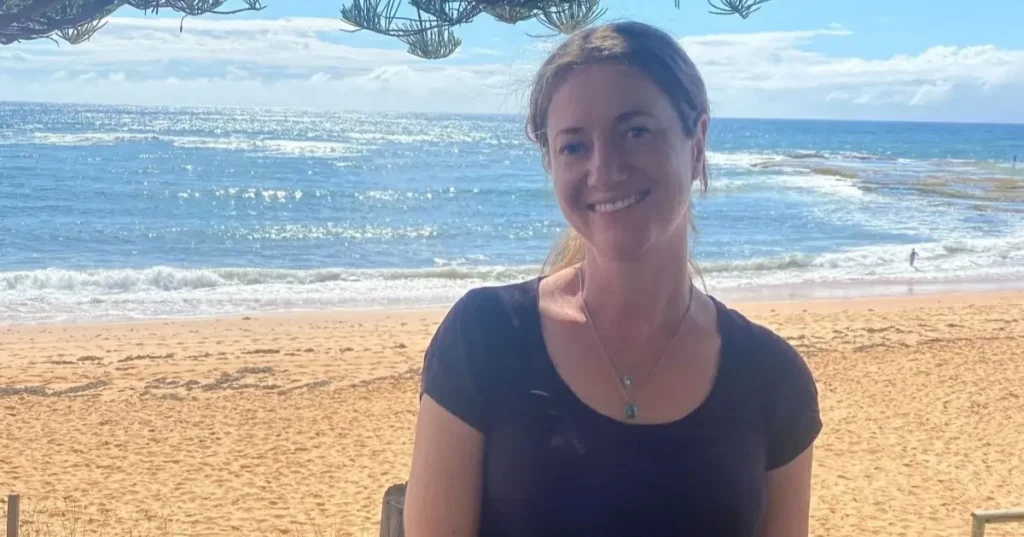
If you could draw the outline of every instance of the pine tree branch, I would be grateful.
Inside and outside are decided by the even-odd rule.
[[[453,33],[456,27],[473,22],[480,14],[487,14],[501,23],[515,24],[533,19],[556,34],[567,35],[595,23],[607,13],[598,0],[343,0],[339,18],[351,26],[346,32],[368,31],[400,40],[408,46],[409,53],[422,58],[433,59],[448,57],[456,51],[463,41]],[[261,0],[239,0],[245,7],[223,9],[230,0],[0,0],[0,45],[35,39],[58,37],[72,44],[83,43],[105,26],[104,18],[123,6],[157,14],[163,8],[182,14],[179,31],[184,31],[183,24],[187,17],[209,14],[228,15],[265,9]],[[711,9],[710,13],[720,15],[737,15],[745,19],[772,0],[706,0]],[[680,0],[674,0],[675,8],[680,8]]]
[[[188,16],[198,16],[208,14],[229,15],[249,11],[257,11],[265,9],[260,0],[241,0],[245,7],[225,10],[220,8],[229,0],[25,0],[12,9],[10,2],[0,2],[0,45],[37,39],[52,39],[54,35],[73,45],[86,41],[106,24],[103,20],[119,8],[127,6],[144,11],[158,13],[160,8],[167,8]]]

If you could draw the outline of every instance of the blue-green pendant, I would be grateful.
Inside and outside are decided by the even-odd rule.
[[[624,415],[626,420],[629,421],[635,420],[637,416],[637,409],[635,405],[629,402],[627,402],[624,407]]]

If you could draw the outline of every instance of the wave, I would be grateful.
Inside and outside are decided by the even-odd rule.
[[[755,259],[698,263],[709,282],[721,287],[745,287],[810,283],[879,282],[911,279],[922,281],[957,281],[977,279],[1024,281],[1024,231],[1013,235],[997,238],[958,239],[928,243],[870,246],[820,254],[794,253]],[[909,254],[914,247],[920,255],[916,270],[909,266]]]
[[[708,151],[707,156],[709,165],[713,167],[756,168],[765,163],[772,163],[784,161],[784,156],[775,154],[765,153],[730,152]]]
[[[38,291],[126,293],[144,291],[174,292],[221,288],[238,288],[273,285],[310,286],[335,282],[382,282],[402,280],[428,280],[505,282],[531,277],[539,273],[539,266],[442,266],[430,268],[398,269],[308,269],[212,268],[181,268],[165,266],[136,269],[110,269],[88,270],[46,269],[32,271],[0,272],[0,291]]]
[[[818,151],[797,151],[787,155],[788,158],[793,159],[824,159],[828,158],[826,153]]]
[[[62,146],[79,146],[110,145],[127,142],[152,141],[158,141],[166,138],[156,134],[108,133],[44,133],[34,133],[32,141],[22,140],[23,142]]]
[[[488,145],[500,145],[519,146],[526,145],[526,141],[515,138],[505,138],[493,133],[481,131],[463,131],[443,129],[432,129],[430,133],[418,134],[404,134],[384,132],[347,132],[348,137],[357,140],[363,140],[381,143],[408,144],[430,144],[443,143],[447,144],[476,143]]]
[[[244,151],[271,156],[312,157],[328,157],[361,155],[377,146],[361,142],[351,143],[323,140],[255,139],[233,137],[202,137],[165,135],[156,133],[114,133],[110,132],[90,133],[54,133],[36,132],[30,140],[22,140],[22,143],[35,143],[60,146],[97,146],[145,142],[163,142],[179,148],[212,149],[231,151]]]
[[[363,154],[374,146],[326,141],[272,140],[195,138],[181,137],[169,139],[175,147],[188,148],[220,149],[231,151],[246,151],[278,156],[320,157],[351,156]]]
[[[516,147],[524,146],[526,141],[506,138],[493,133],[437,129],[423,134],[346,131],[340,140],[304,140],[253,138],[234,136],[215,137],[170,135],[156,132],[147,133],[115,132],[59,133],[35,132],[31,138],[18,138],[5,139],[3,143],[30,143],[60,146],[97,146],[144,142],[167,142],[177,147],[253,151],[288,156],[325,156],[361,154],[384,143],[403,144],[461,144],[470,143]]]
[[[758,258],[747,260],[701,263],[700,265],[702,272],[709,274],[736,272],[766,271],[803,268],[811,267],[817,257],[809,254],[789,254],[774,257]]]
[[[751,191],[777,191],[781,188],[808,190],[817,192],[828,196],[863,201],[876,199],[872,194],[862,189],[858,183],[841,179],[833,175],[817,174],[796,171],[792,173],[779,175],[757,176],[742,178],[713,179],[710,185],[710,192],[714,193],[721,192],[728,194]]]
[[[538,265],[486,265],[481,257],[436,261],[433,267],[372,269],[336,268],[310,269],[226,268],[185,268],[166,266],[88,270],[48,269],[0,273],[0,323],[60,322],[221,315],[256,312],[389,307],[445,307],[471,288],[525,281],[541,273]],[[824,253],[793,252],[769,257],[735,260],[697,260],[705,281],[713,292],[785,285],[907,281],[935,282],[988,280],[999,281],[1024,281],[1024,230],[1014,235],[996,238],[965,238],[918,244],[888,244]],[[908,257],[912,246],[921,254],[915,270],[908,266]]]
[[[855,179],[859,177],[858,173],[853,171],[828,167],[812,167],[809,172],[819,175],[823,175],[848,179]]]
[[[771,182],[792,188],[809,189],[831,197],[843,198],[853,200],[874,200],[874,196],[863,190],[854,183],[833,176],[817,174],[808,174],[806,175],[784,175],[772,178]]]
[[[331,309],[376,308],[446,307],[471,288],[527,279],[539,274],[539,267],[461,267],[443,266],[423,269],[327,269],[302,270],[242,268],[192,269],[165,267],[79,271],[56,269],[0,273],[0,324],[126,320],[181,317],[198,317],[261,312],[304,311]]]
[[[885,162],[892,161],[892,157],[852,151],[836,151],[796,150],[794,151],[744,152],[736,152],[708,151],[709,164],[717,166],[760,169],[764,168],[789,167],[804,169],[823,166],[812,161],[831,162],[844,162],[850,166],[858,166],[867,161]]]

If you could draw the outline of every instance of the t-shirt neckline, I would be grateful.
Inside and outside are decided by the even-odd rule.
[[[729,371],[731,348],[730,326],[727,321],[727,307],[711,295],[707,295],[714,305],[716,312],[716,324],[721,340],[716,370],[711,387],[705,397],[693,410],[678,418],[663,422],[644,423],[640,422],[626,422],[603,413],[582,400],[563,378],[555,366],[544,339],[541,318],[539,299],[540,295],[539,286],[545,276],[537,276],[528,283],[529,298],[526,302],[530,309],[530,317],[531,340],[537,347],[543,373],[551,379],[559,393],[584,414],[608,425],[629,428],[633,430],[655,430],[681,426],[696,420],[710,409],[719,398]]]

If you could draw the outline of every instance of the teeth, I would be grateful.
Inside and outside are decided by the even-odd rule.
[[[638,202],[642,199],[643,195],[641,192],[637,194],[614,202],[595,204],[593,207],[596,212],[605,213],[617,211],[630,206]]]

